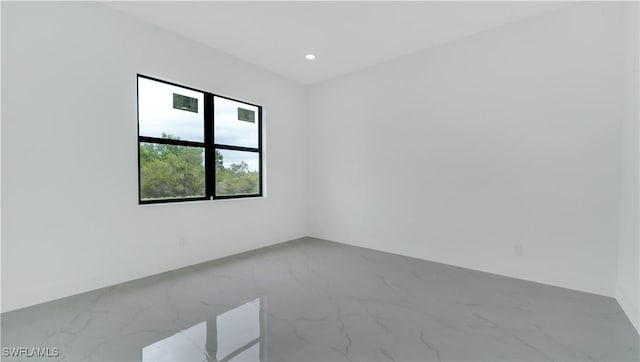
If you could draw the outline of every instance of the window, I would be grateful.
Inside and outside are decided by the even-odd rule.
[[[262,196],[262,110],[260,106],[197,90],[141,75],[138,76],[139,204],[152,203]]]

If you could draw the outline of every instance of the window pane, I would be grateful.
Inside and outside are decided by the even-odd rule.
[[[140,143],[140,196],[142,200],[151,200],[193,197],[205,197],[205,189],[204,148],[150,143]]]
[[[143,136],[176,139],[199,142],[204,142],[204,93],[198,92],[141,77],[138,78],[139,135]]]
[[[258,107],[216,96],[214,99],[214,127],[215,143],[226,145],[258,148],[258,130],[259,118]]]
[[[259,186],[260,177],[259,172],[259,153],[255,152],[236,151],[216,149],[216,196],[259,194]]]

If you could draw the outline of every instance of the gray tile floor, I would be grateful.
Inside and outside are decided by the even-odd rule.
[[[640,361],[637,334],[614,299],[331,242],[308,238],[134,281],[8,313],[2,314],[2,347],[47,347],[59,349],[59,357],[3,357],[2,361],[180,361],[268,361],[272,362],[305,361],[331,362],[342,361]]]

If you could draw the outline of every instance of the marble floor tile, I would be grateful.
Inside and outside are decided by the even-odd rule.
[[[57,347],[57,356],[27,357],[3,357],[2,361],[78,361],[209,362],[392,361],[400,362],[429,361],[640,361],[638,335],[614,299],[347,245],[309,238],[299,240],[173,271],[23,309],[2,314],[2,347]]]

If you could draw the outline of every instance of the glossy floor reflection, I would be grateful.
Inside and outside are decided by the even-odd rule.
[[[2,357],[3,361],[125,361],[163,362],[222,361],[226,362],[355,361],[639,361],[638,335],[614,299],[469,270],[315,239],[300,240],[119,285],[8,313],[2,314],[2,347],[46,347],[60,349],[57,357]]]
[[[142,362],[179,361],[206,361],[210,360],[221,361],[260,361],[262,353],[261,342],[262,330],[260,298],[231,309],[217,316],[213,319],[204,321],[164,339],[142,348]],[[210,356],[208,352],[216,352]]]

